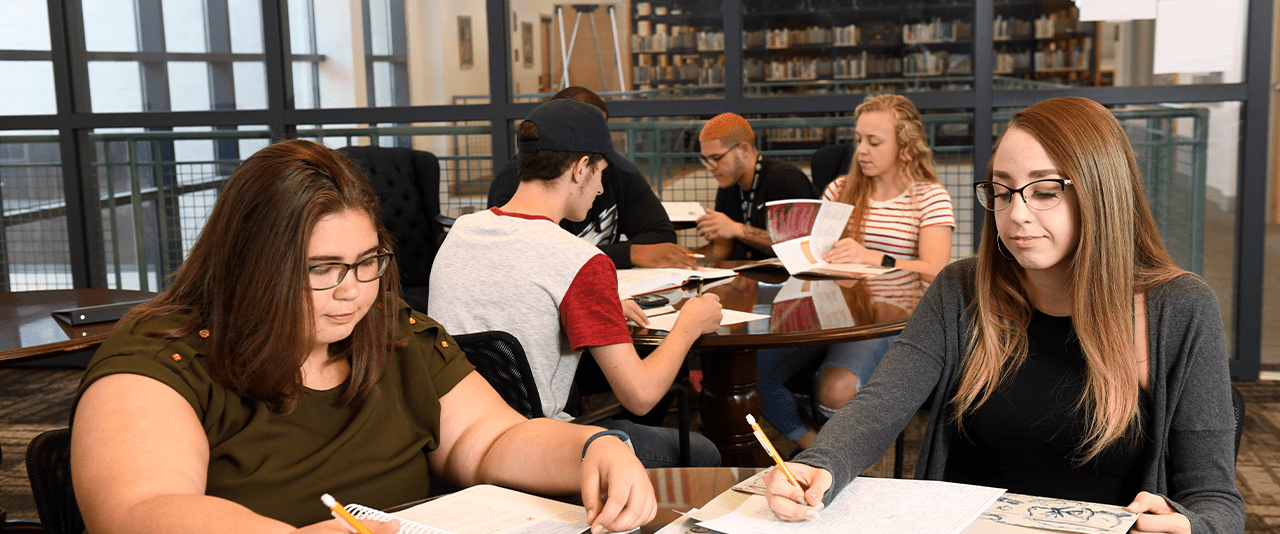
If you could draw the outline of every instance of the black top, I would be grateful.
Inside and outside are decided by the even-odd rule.
[[[818,199],[818,192],[803,171],[787,162],[763,157],[759,162],[759,170],[752,192],[747,192],[737,185],[719,189],[715,200],[715,210],[723,213],[735,222],[746,222],[753,227],[767,229],[767,216],[765,203],[770,201],[792,199]],[[738,240],[728,260],[750,260],[774,257],[773,251],[764,252]],[[745,216],[748,211],[750,215],[749,220]],[[744,211],[744,200],[748,205]]]
[[[1083,392],[1086,364],[1070,317],[1054,317],[1035,311],[1028,329],[1029,346],[1027,359],[1013,377],[1004,381],[984,404],[964,418],[964,436],[959,435],[955,426],[950,424],[951,444],[944,477],[948,481],[1004,488],[1016,493],[1121,505],[1129,505],[1141,489],[1143,451],[1151,444],[1146,436],[1136,443],[1124,438],[1081,467],[1073,460],[1082,454],[1077,450],[1087,429],[1088,413],[1076,407]],[[1140,403],[1144,428],[1147,423],[1148,396],[1144,391]]]
[[[675,243],[676,237],[675,230],[659,200],[641,172],[627,173],[610,164],[602,173],[603,193],[596,197],[583,223],[565,219],[559,222],[562,228],[597,246],[612,259],[617,269],[631,268],[630,244]],[[514,195],[519,185],[517,160],[512,158],[496,172],[488,194],[488,207],[499,207],[507,203]]]

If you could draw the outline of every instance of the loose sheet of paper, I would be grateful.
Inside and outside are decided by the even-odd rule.
[[[1002,496],[982,516],[982,520],[1033,528],[1093,534],[1125,534],[1139,516],[1119,506],[1007,493]]]
[[[698,217],[707,214],[705,209],[699,202],[682,202],[664,201],[662,204],[669,218],[673,222],[695,222]]]
[[[488,486],[475,486],[466,490],[395,513],[394,516],[460,534],[580,534],[587,526],[585,510],[580,507],[510,490]]]
[[[762,319],[767,319],[771,316],[733,310],[722,310],[722,318],[720,325],[725,326]],[[647,328],[653,330],[657,330],[670,331],[674,326],[680,312],[675,310],[675,312],[649,317],[650,322]]]
[[[843,490],[831,505],[820,511],[817,519],[794,523],[783,522],[769,508],[763,496],[753,495],[734,512],[713,520],[700,523],[703,527],[729,534],[815,534],[858,532],[910,532],[914,534],[958,534],[976,520],[1005,490],[937,481],[889,479],[859,477]]]

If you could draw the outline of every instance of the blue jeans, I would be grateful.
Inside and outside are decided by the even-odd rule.
[[[887,352],[891,344],[898,336],[893,336],[869,339],[853,342],[841,343],[829,346],[825,360],[819,367],[817,374],[819,378],[825,370],[834,367],[842,367],[857,376],[857,387],[860,391],[871,377],[874,371]],[[837,407],[818,406],[828,418],[833,415]]]
[[[622,430],[628,434],[637,457],[645,468],[681,467],[679,459],[679,431],[674,428],[641,425],[625,419],[606,419],[592,424],[608,429]],[[715,445],[705,436],[691,431],[689,436],[690,440],[690,467],[719,467],[721,462],[721,456]]]
[[[762,405],[762,416],[783,435],[788,439],[794,441],[808,432],[809,428],[804,422],[794,396],[784,383],[804,369],[811,366],[824,356],[827,346],[807,346],[795,348],[762,349],[757,351],[757,376]]]

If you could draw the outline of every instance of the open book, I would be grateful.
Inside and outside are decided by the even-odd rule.
[[[390,514],[357,504],[349,504],[344,507],[358,519],[385,521],[401,519],[400,534],[512,534],[520,532],[538,532],[544,534],[580,534],[587,529],[586,513],[582,507],[493,485],[478,485]]]
[[[634,268],[617,270],[619,295],[623,298],[677,288],[692,281],[713,280],[736,276],[735,270],[710,268],[700,271],[690,269],[668,268]]]
[[[853,206],[835,202],[805,199],[794,199],[767,202],[767,223],[773,250],[791,275],[799,274],[837,278],[859,278],[881,274],[890,270],[882,267],[859,264],[838,264],[823,262],[822,255],[831,249],[839,239],[853,211]]]

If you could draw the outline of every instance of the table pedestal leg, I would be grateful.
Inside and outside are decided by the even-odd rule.
[[[748,413],[754,415],[758,420],[761,416],[761,400],[757,389],[756,372],[756,350],[702,351],[703,374],[701,400],[701,414],[703,425],[703,434],[715,444],[721,453],[723,466],[769,466],[773,463],[754,436],[745,418]]]

